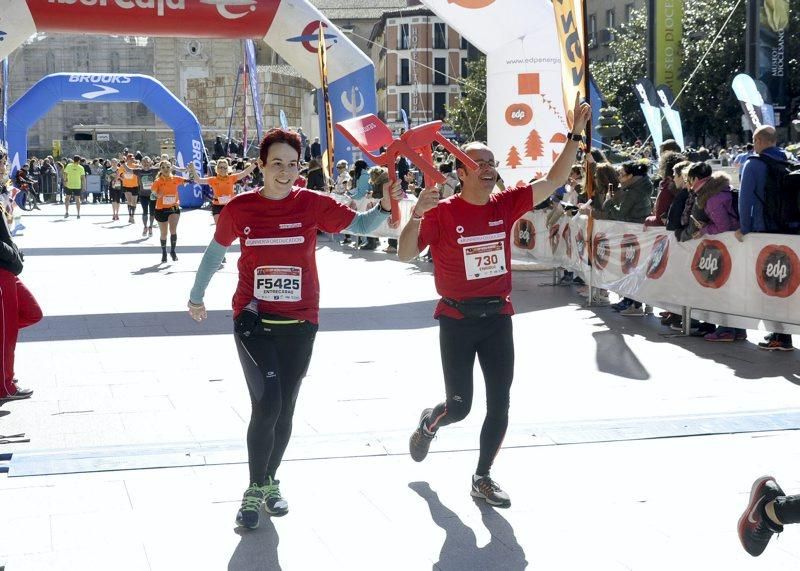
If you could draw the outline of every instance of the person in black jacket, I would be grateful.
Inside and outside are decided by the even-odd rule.
[[[3,200],[0,204],[0,212],[3,218],[0,222],[0,362],[0,399],[17,400],[28,398],[33,394],[32,390],[18,386],[14,371],[14,359],[18,333],[19,329],[36,323],[42,319],[42,312],[34,297],[18,277],[23,268],[23,256],[10,236],[8,225],[12,221],[10,200]]]

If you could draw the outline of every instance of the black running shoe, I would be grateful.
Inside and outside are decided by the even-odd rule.
[[[767,516],[765,512],[765,505],[780,496],[785,494],[772,476],[762,476],[753,483],[750,496],[749,502],[738,522],[738,535],[743,547],[752,556],[757,557],[765,550],[772,535],[783,531],[783,526],[773,523]]]
[[[430,432],[427,428],[427,423],[433,411],[433,408],[427,408],[422,412],[417,429],[413,432],[410,438],[409,445],[410,455],[414,461],[419,462],[424,460],[428,453],[431,442],[435,436],[435,432]]]
[[[263,488],[266,497],[265,502],[265,508],[268,513],[273,516],[279,517],[287,514],[289,510],[287,501],[282,496],[279,487],[279,480],[274,480],[270,477],[268,482]]]
[[[266,486],[260,486],[253,482],[244,493],[241,505],[236,517],[236,524],[249,529],[256,529],[259,524],[259,514],[261,506],[264,502]]]
[[[178,261],[178,258],[176,252],[172,251],[171,250],[170,254],[173,261]]]
[[[484,476],[472,475],[472,484],[471,495],[476,498],[484,499],[489,504],[496,507],[510,507],[511,503],[509,496],[493,481],[489,475]]]
[[[165,253],[163,253],[161,259],[161,263],[166,263],[167,261],[167,254]]]

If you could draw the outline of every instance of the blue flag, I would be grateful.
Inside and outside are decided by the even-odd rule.
[[[8,77],[9,66],[7,57],[2,60],[2,128],[0,131],[0,140],[3,146],[6,150],[8,149],[6,131],[8,103],[8,88],[9,84]]]
[[[248,71],[248,75],[256,122],[257,134],[259,143],[263,135],[263,123],[261,102],[259,90],[258,77],[256,62],[255,46],[253,39],[246,39],[245,43],[246,63]]]

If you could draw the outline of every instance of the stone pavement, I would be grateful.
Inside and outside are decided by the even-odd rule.
[[[22,383],[36,390],[33,400],[0,404],[0,434],[26,433],[32,442],[0,446],[0,530],[0,561],[9,569],[351,569],[637,569],[796,569],[800,563],[800,536],[790,528],[758,560],[740,549],[734,528],[754,477],[772,472],[787,491],[800,491],[797,432],[800,427],[800,354],[767,354],[754,348],[763,333],[750,330],[748,343],[712,344],[693,338],[668,338],[656,319],[619,316],[607,308],[586,309],[570,288],[549,288],[550,273],[514,272],[516,370],[509,431],[492,473],[512,496],[512,509],[495,510],[473,503],[468,493],[484,406],[480,372],[471,417],[440,432],[427,461],[417,465],[407,456],[407,439],[421,409],[442,398],[436,326],[431,317],[435,296],[429,264],[403,264],[387,254],[343,248],[324,237],[317,248],[322,292],[321,328],[296,413],[293,439],[279,475],[292,512],[248,534],[234,531],[233,520],[247,477],[244,438],[250,406],[230,333],[230,304],[238,252],[230,250],[226,267],[213,278],[206,299],[211,318],[199,326],[189,319],[184,305],[201,255],[213,232],[208,212],[184,212],[178,229],[180,261],[161,265],[157,237],[142,239],[141,226],[111,221],[109,205],[86,205],[79,220],[50,205],[22,219],[27,228],[18,242],[27,254],[23,279],[41,302],[46,319],[21,334],[16,367]]]

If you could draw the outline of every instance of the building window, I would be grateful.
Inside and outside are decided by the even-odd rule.
[[[83,45],[75,47],[74,56],[74,61],[75,65],[74,69],[78,71],[89,71],[90,55],[90,51],[88,46]]]
[[[462,36],[460,42],[460,49],[464,50],[468,50],[469,48],[469,44],[465,37]]]
[[[446,24],[438,22],[434,24],[434,49],[447,49],[446,34]]]
[[[120,57],[118,52],[112,52],[110,55],[110,71],[113,73],[118,73],[120,70]]]
[[[467,58],[462,58],[461,61],[461,78],[467,78],[468,76],[468,62]]]
[[[597,47],[597,20],[596,15],[592,14],[588,16],[588,32],[589,36],[588,40],[590,49],[591,48]]]
[[[410,85],[410,80],[409,59],[403,57],[400,61],[400,85]]]
[[[635,9],[635,4],[633,3],[629,3],[625,5],[625,21],[629,23],[633,15],[633,13]]]
[[[52,51],[48,51],[46,55],[46,73],[49,74],[55,73],[55,56]]]
[[[409,39],[410,37],[409,24],[400,24],[399,29],[400,27],[399,42],[398,49],[403,50],[409,49]]]
[[[448,81],[446,67],[446,58],[440,58],[436,57],[438,58],[434,58],[434,84],[439,85],[447,85]]]
[[[606,11],[606,28],[610,30],[614,28],[615,26],[615,9],[611,9]]]
[[[447,93],[434,93],[434,99],[433,120],[444,120],[446,117],[446,109]]]
[[[399,108],[405,110],[410,119],[410,93],[400,93],[399,95],[400,103]],[[398,109],[398,111],[398,118],[402,117]]]

